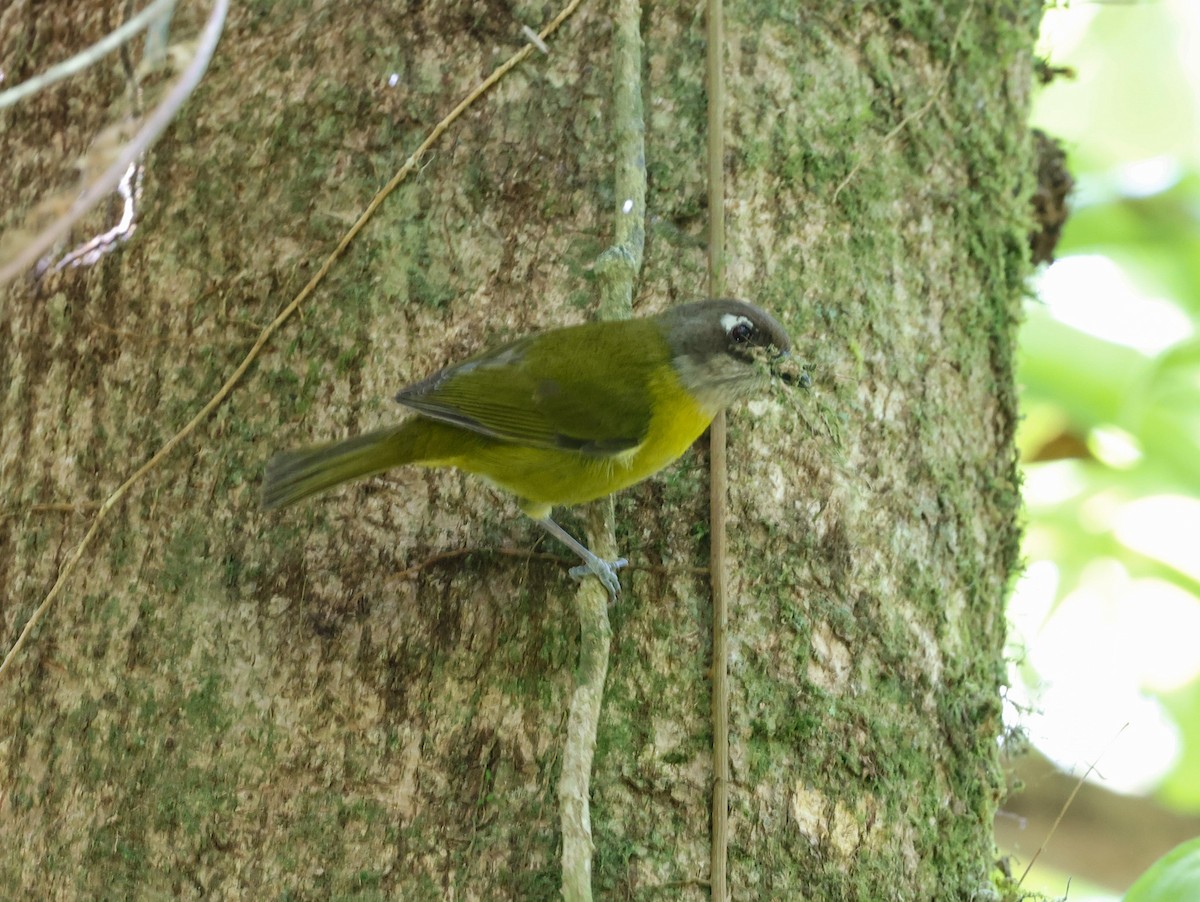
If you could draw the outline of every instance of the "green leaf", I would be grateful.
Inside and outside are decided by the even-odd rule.
[[[1151,866],[1135,883],[1124,897],[1124,902],[1183,902],[1200,898],[1200,837],[1185,842],[1173,849]]]

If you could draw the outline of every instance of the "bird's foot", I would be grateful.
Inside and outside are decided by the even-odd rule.
[[[620,594],[620,584],[616,571],[629,565],[627,559],[623,558],[609,561],[594,556],[585,564],[573,567],[569,571],[570,576],[579,582],[590,574],[595,575],[607,589],[611,598],[615,599]]]

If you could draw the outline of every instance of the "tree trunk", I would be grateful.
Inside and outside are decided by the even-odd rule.
[[[469,109],[401,186],[211,418],[116,507],[0,686],[0,884],[30,897],[556,898],[560,881],[557,783],[579,637],[568,558],[487,484],[455,472],[400,469],[292,510],[259,512],[261,467],[275,450],[372,429],[402,415],[389,398],[403,385],[507,337],[588,318],[596,295],[592,265],[613,234],[610,25],[604,5],[585,4],[552,39]],[[1026,115],[1037,2],[943,3],[809,4],[801,10],[731,4],[726,11],[728,286],[781,318],[810,366],[814,390],[760,400],[730,413],[730,887],[733,899],[966,899],[986,892],[992,875],[1005,591],[1017,561],[1012,345],[1021,302],[1030,167]],[[0,317],[0,622],[8,649],[81,540],[102,500],[201,407],[437,120],[556,13],[558,6],[431,2],[422,4],[236,4],[205,82],[148,157],[141,221],[133,240],[95,265],[8,287]],[[706,455],[703,441],[671,469],[617,497],[618,544],[633,564],[611,614],[614,641],[591,784],[597,898],[708,898],[710,758]],[[704,28],[694,5],[657,4],[643,14],[649,221],[636,314],[699,296],[706,276]],[[62,185],[93,136],[127,112],[120,66],[110,61],[0,115],[4,228]],[[90,1],[0,13],[0,69],[13,84],[116,26],[124,4]],[[189,6],[175,17],[173,40],[189,38],[206,12]]]

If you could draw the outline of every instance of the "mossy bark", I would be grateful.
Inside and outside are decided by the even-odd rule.
[[[121,505],[0,689],[0,884],[28,895],[552,899],[559,893],[556,780],[578,638],[566,558],[487,486],[456,473],[401,470],[283,514],[257,511],[261,466],[274,450],[374,427],[400,415],[389,400],[399,386],[495,341],[588,316],[597,296],[593,263],[613,238],[609,31],[604,7],[585,5],[552,42],[478,103],[396,194],[216,415]],[[1012,349],[1025,269],[1030,158],[1025,116],[1037,3],[898,3],[728,6],[727,284],[787,322],[814,374],[814,393],[756,402],[731,414],[731,888],[734,898],[970,898],[988,885],[997,798],[1003,598],[1017,558]],[[93,506],[192,415],[435,121],[558,9],[543,3],[312,4],[236,4],[208,78],[148,159],[141,223],[133,241],[95,266],[8,288],[0,312],[0,623],[7,648],[87,527]],[[706,898],[710,764],[704,443],[666,473],[617,497],[618,540],[634,566],[611,613],[614,639],[591,788],[597,898]],[[703,29],[693,7],[658,4],[644,14],[649,230],[635,313],[698,296],[705,279]],[[71,162],[125,107],[115,62],[2,114],[3,226],[70,179]],[[4,14],[0,66],[11,83],[114,25],[124,4],[88,2]],[[183,36],[204,11],[188,9],[174,23]]]

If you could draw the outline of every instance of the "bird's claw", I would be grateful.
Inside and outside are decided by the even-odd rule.
[[[590,563],[572,567],[569,571],[570,576],[578,581],[591,574],[596,576],[614,599],[620,594],[620,584],[616,571],[628,565],[627,559],[621,558],[613,561],[607,561],[597,558],[595,563]]]

